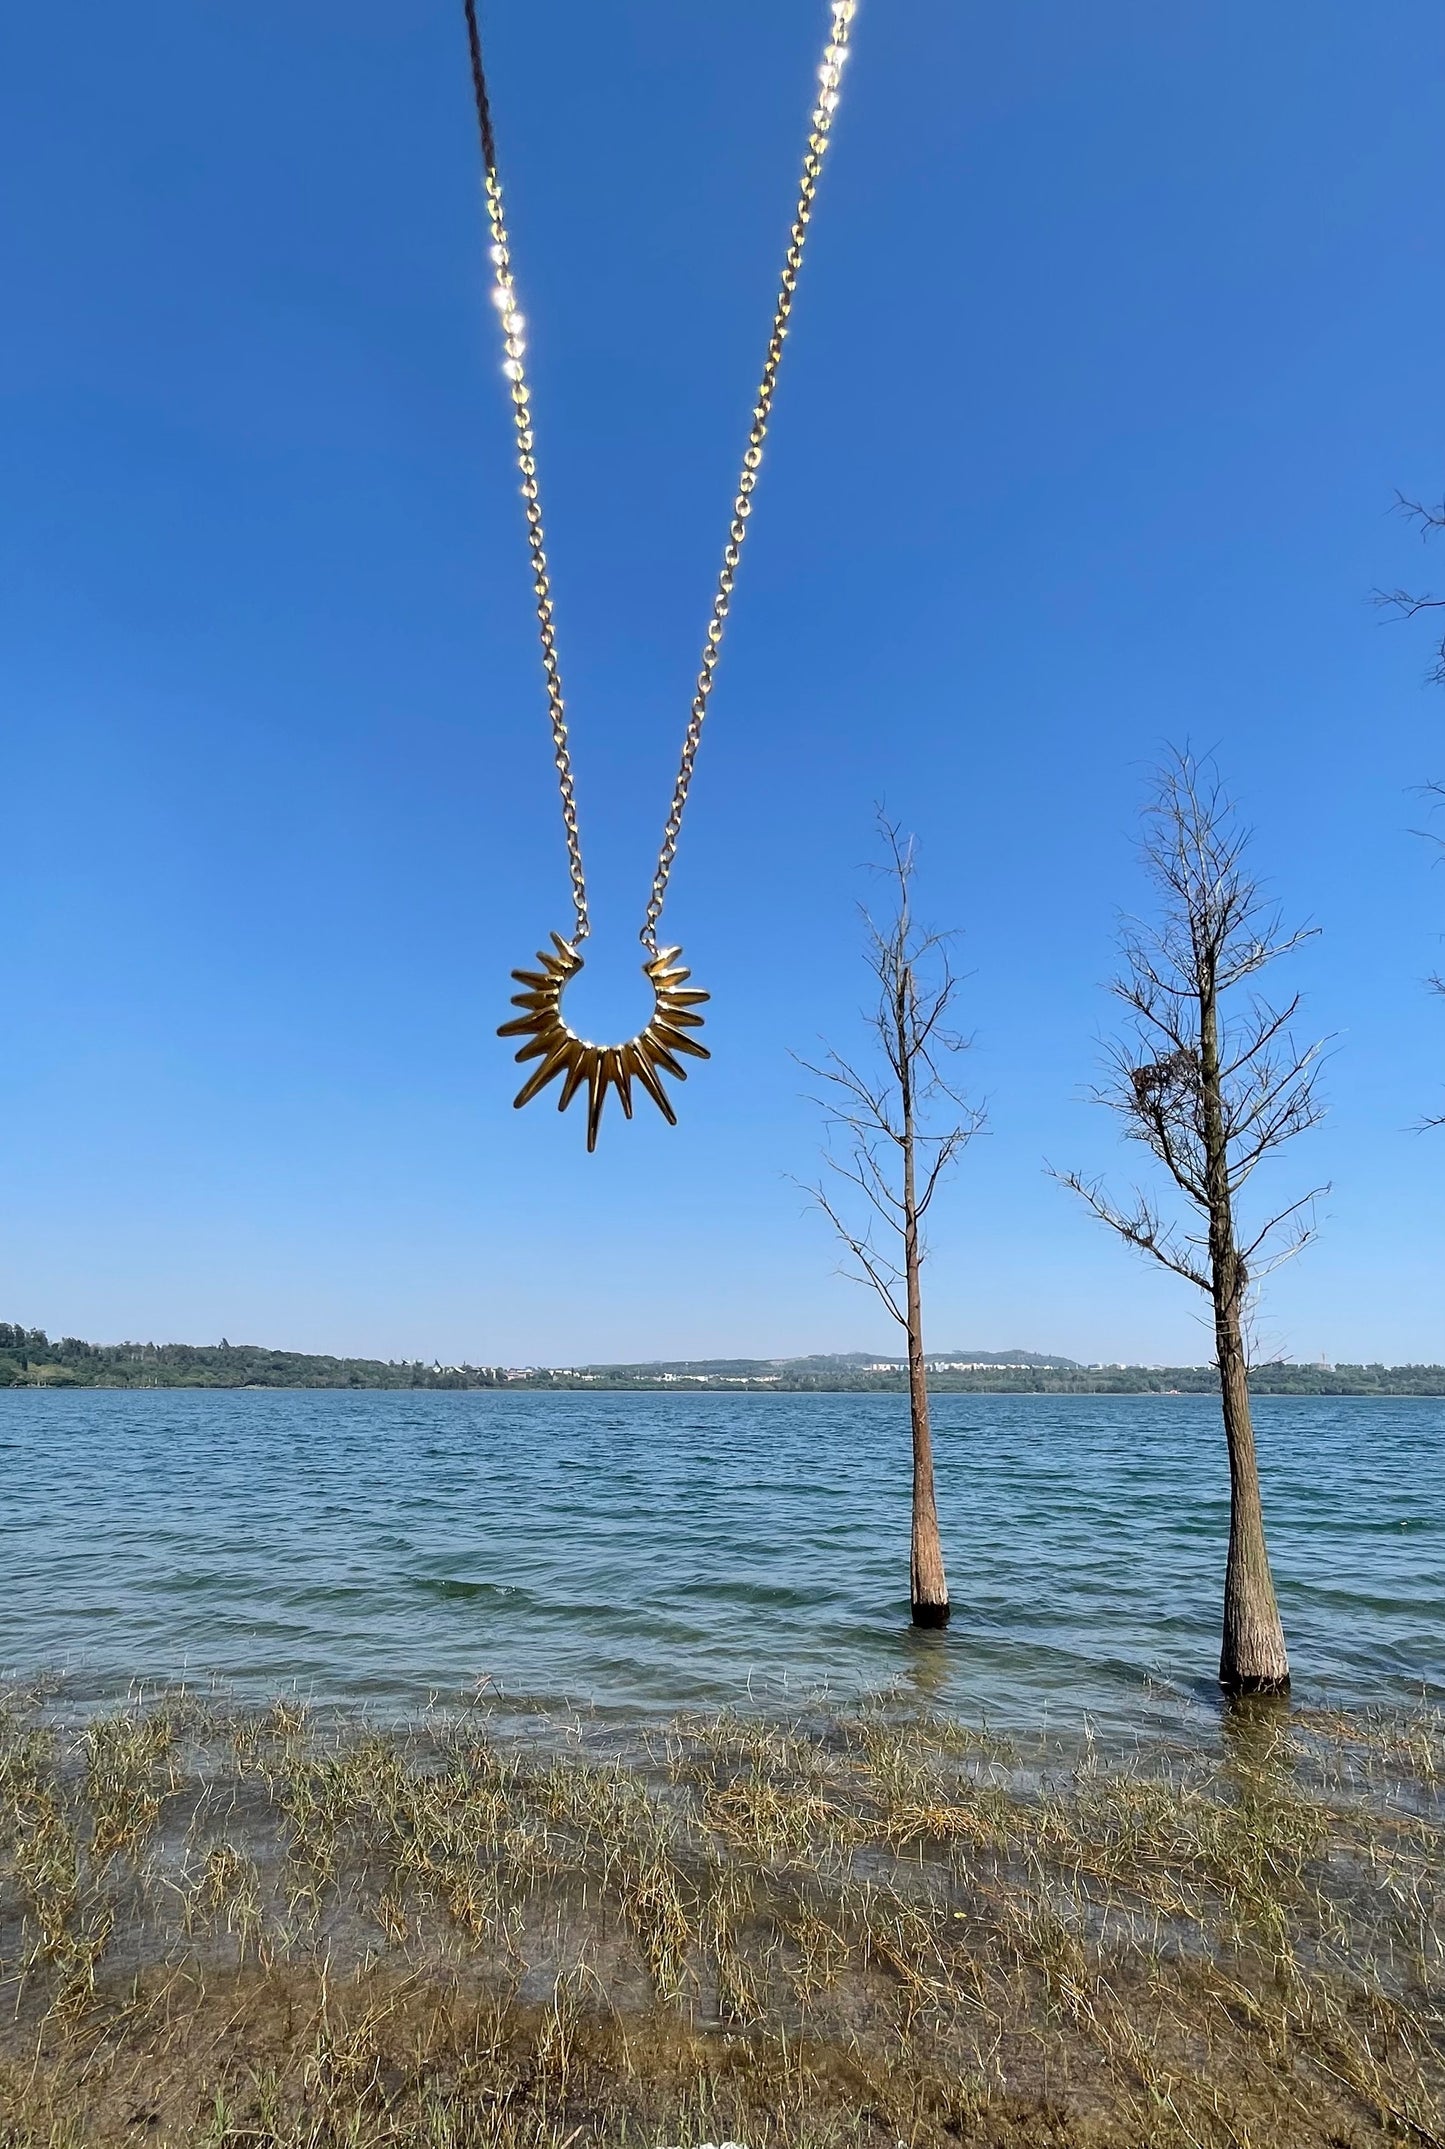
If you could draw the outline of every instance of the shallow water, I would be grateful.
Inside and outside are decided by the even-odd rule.
[[[1117,1733],[1194,1715],[1213,1700],[1228,1487],[1217,1411],[1208,1398],[940,1397],[934,1405],[939,1499],[955,1616],[946,1636],[914,1636],[907,1626],[908,1441],[906,1401],[897,1397],[620,1394],[0,1391],[0,1554],[5,1580],[0,1669],[23,1676],[63,1666],[78,1699],[185,1676],[260,1697],[294,1684],[316,1698],[405,1711],[476,1688],[633,1718],[725,1704],[797,1707],[890,1687],[1009,1726],[1077,1726],[1084,1714]],[[1257,1416],[1269,1532],[1299,1696],[1348,1704],[1393,1703],[1445,1689],[1445,1406],[1436,1401],[1260,1398]]]

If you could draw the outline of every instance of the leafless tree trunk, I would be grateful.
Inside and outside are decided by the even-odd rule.
[[[874,1067],[864,1070],[830,1050],[821,1064],[802,1063],[827,1086],[819,1101],[829,1128],[824,1161],[832,1180],[808,1189],[851,1255],[851,1274],[874,1289],[907,1338],[913,1469],[910,1589],[913,1623],[940,1628],[949,1620],[949,1599],[936,1506],[920,1276],[925,1255],[924,1222],[946,1168],[983,1124],[983,1113],[965,1102],[942,1069],[966,1042],[944,1023],[959,986],[948,956],[948,936],[916,926],[912,914],[913,844],[880,815],[893,902],[882,923],[865,910],[868,964],[879,994],[868,1021],[878,1049]]]
[[[1312,1206],[1322,1187],[1278,1211],[1244,1237],[1237,1216],[1239,1196],[1259,1164],[1285,1141],[1318,1123],[1319,1046],[1296,1047],[1290,1034],[1299,996],[1277,1010],[1248,987],[1263,967],[1313,936],[1309,930],[1286,935],[1244,862],[1248,839],[1212,771],[1185,753],[1171,755],[1157,775],[1145,818],[1144,861],[1160,901],[1157,924],[1125,926],[1124,969],[1113,990],[1133,1017],[1130,1034],[1111,1049],[1109,1080],[1099,1094],[1166,1169],[1186,1204],[1187,1222],[1171,1222],[1144,1192],[1120,1206],[1100,1186],[1073,1173],[1058,1175],[1121,1237],[1197,1287],[1210,1298],[1231,1484],[1231,1528],[1226,1573],[1220,1678],[1232,1692],[1280,1692],[1289,1689],[1288,1659],[1265,1539],[1248,1379],[1248,1314],[1254,1285],[1313,1237]]]

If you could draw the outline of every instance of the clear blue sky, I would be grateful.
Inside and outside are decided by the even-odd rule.
[[[1206,1355],[1190,1293],[1127,1257],[1042,1176],[1042,1161],[1129,1170],[1110,1118],[1089,1104],[1117,911],[1137,895],[1133,819],[1146,765],[1166,738],[1216,746],[1285,907],[1323,927],[1297,971],[1316,1030],[1338,1034],[1328,1126],[1281,1169],[1282,1188],[1333,1178],[1322,1243],[1272,1291],[1264,1340],[1299,1356],[1445,1359],[1445,1140],[1407,1131],[1445,1088],[1445,1007],[1423,991],[1445,921],[1411,786],[1445,771],[1445,696],[1425,688],[1426,634],[1379,623],[1370,588],[1427,576],[1432,562],[1389,509],[1394,486],[1438,496],[1445,476],[1445,195],[1439,183],[1445,18],[1435,0],[970,5],[866,0],[668,921],[713,993],[713,1064],[688,1084],[676,1133],[647,1109],[586,1159],[578,1114],[512,1113],[506,972],[569,914],[482,231],[459,6],[154,0],[140,10],[11,11],[0,72],[4,182],[3,768],[0,1314],[65,1331],[520,1361],[881,1346],[893,1339],[787,1178],[813,1169],[814,1121],[788,1050],[851,1041],[862,993],[853,910],[878,798],[920,837],[924,907],[966,932],[973,1081],[993,1117],[940,1210],[930,1294],[933,1342],[1151,1360]],[[631,1026],[635,945],[776,271],[823,12],[815,0],[738,0],[723,12],[666,0],[491,0],[485,11],[533,370],[594,911],[592,1019]]]

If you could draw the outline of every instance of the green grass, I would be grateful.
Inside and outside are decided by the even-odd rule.
[[[1238,1711],[1199,1743],[1104,1756],[1092,1745],[1008,1744],[953,1721],[878,1704],[790,1725],[733,1717],[681,1722],[608,1756],[565,1727],[523,1745],[481,1710],[389,1733],[285,1704],[245,1714],[179,1695],[70,1725],[38,1694],[0,1714],[0,2149],[105,2149],[141,2141],[222,2149],[572,2149],[575,2144],[924,2145],[1357,2149],[1389,2141],[1442,2146],[1445,1726],[1437,1715],[1350,1717],[1266,1705]]]

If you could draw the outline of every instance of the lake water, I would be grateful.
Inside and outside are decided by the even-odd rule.
[[[955,1614],[946,1636],[915,1636],[907,1626],[908,1424],[902,1397],[680,1394],[59,1392],[0,1390],[1,1669],[16,1676],[63,1668],[77,1700],[120,1693],[133,1683],[216,1677],[247,1698],[294,1686],[317,1698],[404,1712],[488,1682],[516,1701],[632,1719],[729,1704],[803,1709],[822,1692],[838,1701],[890,1686],[1007,1726],[1134,1728],[1181,1719],[1213,1703],[1228,1489],[1217,1408],[1206,1398],[939,1397],[934,1408],[940,1509]],[[1445,1689],[1445,1404],[1264,1397],[1257,1407],[1267,1520],[1299,1696],[1354,1704],[1398,1702]]]

